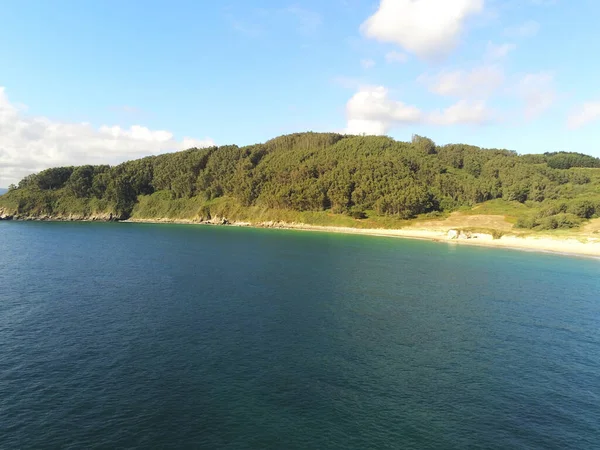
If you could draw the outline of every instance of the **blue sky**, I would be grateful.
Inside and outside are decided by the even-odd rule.
[[[594,53],[600,44],[600,2],[593,0],[418,0],[192,1],[7,0],[2,4],[0,36],[0,187],[17,181],[26,174],[59,164],[110,163],[195,145],[257,143],[282,134],[306,130],[382,134],[406,141],[414,133],[427,135],[439,143],[464,142],[487,147],[509,148],[522,153],[566,150],[600,155],[600,62]]]

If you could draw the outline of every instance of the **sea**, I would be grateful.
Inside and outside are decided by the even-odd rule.
[[[0,222],[0,449],[600,449],[600,261],[596,259],[402,239],[312,232],[165,224]]]

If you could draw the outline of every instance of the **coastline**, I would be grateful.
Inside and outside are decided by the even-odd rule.
[[[547,235],[520,236],[512,234],[508,231],[502,235],[495,237],[490,234],[465,231],[458,227],[445,226],[441,223],[432,226],[422,227],[412,226],[397,229],[375,228],[361,228],[315,225],[300,223],[278,222],[271,221],[265,222],[252,222],[230,221],[225,218],[215,217],[209,220],[195,219],[180,219],[158,218],[149,219],[133,218],[125,220],[120,220],[111,214],[101,213],[87,216],[81,215],[28,217],[0,214],[0,220],[36,221],[79,222],[112,222],[135,223],[170,224],[205,225],[260,228],[350,234],[371,236],[426,240],[441,243],[477,246],[491,248],[499,248],[574,256],[600,258],[600,237],[587,235],[559,237]]]
[[[269,222],[252,223],[248,222],[230,222],[225,219],[216,218],[210,221],[202,221],[171,219],[137,219],[133,218],[121,222],[130,223],[175,224],[226,226],[291,230],[336,233],[424,240],[454,244],[538,252],[562,255],[591,257],[600,259],[600,238],[586,238],[587,242],[582,242],[574,237],[564,238],[558,238],[546,235],[521,237],[508,234],[495,239],[491,234],[479,233],[464,233],[459,230],[449,229],[445,231],[441,229],[408,228],[400,229],[374,229],[312,225],[299,223]]]

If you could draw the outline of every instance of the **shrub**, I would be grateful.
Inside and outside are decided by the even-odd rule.
[[[532,217],[520,217],[515,224],[515,228],[530,229],[543,230],[566,229],[575,228],[581,225],[582,219],[575,214],[567,213],[559,213],[551,215],[544,215],[541,213]]]
[[[363,211],[358,210],[354,210],[349,212],[349,216],[355,219],[365,219],[367,218],[367,214]]]
[[[579,200],[568,205],[567,211],[568,213],[573,214],[581,218],[588,219],[592,217],[596,213],[596,208],[594,203],[588,200]]]
[[[546,206],[539,212],[538,217],[549,217],[558,214],[567,212],[567,204],[564,202],[556,202],[558,203],[553,203]]]
[[[520,217],[515,224],[516,229],[517,228],[528,229],[532,229],[535,225],[536,223],[534,218],[530,217]]]
[[[590,178],[584,173],[582,173],[578,171],[571,173],[570,179],[573,184],[582,185],[590,183]]]
[[[494,229],[493,231],[492,229],[492,236],[493,240],[501,239],[504,234],[504,232],[503,231]]]
[[[578,227],[581,223],[581,219],[577,216],[573,214],[566,213],[562,213],[553,216],[542,218],[539,222],[539,224],[534,227],[540,230],[563,229],[567,229],[574,228]]]
[[[433,211],[423,215],[424,218],[433,219],[440,218],[444,216],[444,215],[442,212],[438,211]]]

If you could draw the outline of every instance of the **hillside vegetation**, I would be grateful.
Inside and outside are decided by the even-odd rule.
[[[234,145],[190,150],[133,160],[113,167],[101,166],[57,167],[27,176],[0,198],[0,206],[5,213],[23,217],[62,217],[70,215],[85,217],[110,213],[116,219],[139,218],[206,219],[216,215],[241,220],[303,220],[309,223],[359,226],[366,221],[381,227],[397,226],[398,221],[420,217],[430,219],[456,211],[475,215],[478,208],[491,214],[506,215],[517,227],[538,230],[579,227],[586,220],[600,215],[600,159],[578,153],[553,153],[525,155],[502,149],[485,149],[463,144],[437,146],[429,138],[414,136],[412,142],[400,142],[387,137],[351,136],[329,133],[302,133],[278,137],[265,143],[242,147]]]

